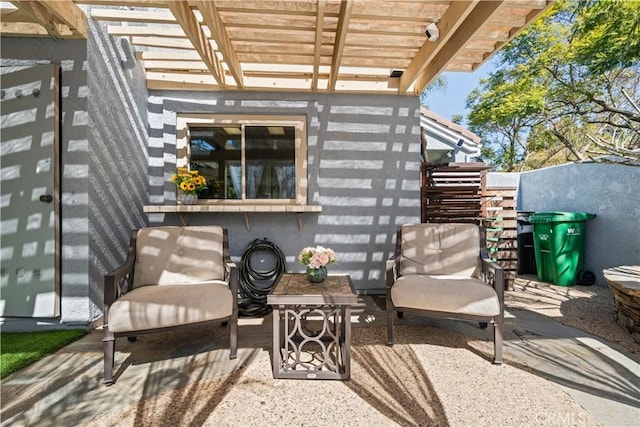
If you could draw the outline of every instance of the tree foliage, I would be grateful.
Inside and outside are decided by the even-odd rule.
[[[640,156],[640,111],[637,107],[640,83],[640,1],[605,0],[595,1],[561,0],[502,50],[500,69],[481,81],[481,85],[468,96],[467,106],[470,110],[468,120],[471,130],[482,136],[485,145],[489,144],[492,149],[483,151],[483,158],[498,169],[509,171],[537,168],[547,165],[612,155],[619,161],[637,161]]]
[[[442,91],[446,91],[447,87],[447,81],[444,76],[440,75],[424,89],[419,98],[420,100],[420,105],[426,107],[424,108],[429,108],[428,104],[427,99],[429,95],[435,92]]]
[[[609,0],[603,1],[591,0],[577,4],[579,14],[576,20],[574,33],[575,37],[573,41],[574,49],[573,61],[587,67],[592,73],[603,73],[617,69],[631,67],[636,64],[640,55],[640,2],[636,0],[616,1]]]
[[[461,124],[464,120],[464,116],[461,114],[453,114],[450,121],[456,124]]]

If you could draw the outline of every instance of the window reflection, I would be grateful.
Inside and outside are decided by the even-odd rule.
[[[190,129],[190,170],[198,170],[207,180],[207,189],[199,193],[199,199],[241,199],[242,178],[240,173],[241,157],[241,126],[214,127],[195,127]]]
[[[246,199],[291,199],[295,197],[295,131],[294,127],[272,126],[268,127],[262,126],[247,126],[245,130],[246,146],[246,165],[245,174],[247,178]]]
[[[207,179],[208,189],[198,194],[200,199],[294,199],[296,188],[295,163],[295,126],[224,125],[226,126],[190,127],[190,166],[192,170],[197,170]]]

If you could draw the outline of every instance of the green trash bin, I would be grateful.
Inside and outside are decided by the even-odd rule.
[[[585,222],[595,217],[595,214],[567,212],[537,212],[529,216],[529,220],[533,226],[535,258],[538,278],[542,281],[562,286],[572,286],[576,284],[577,278],[583,267],[584,240],[585,230]]]

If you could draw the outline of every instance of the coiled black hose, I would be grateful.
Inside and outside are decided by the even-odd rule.
[[[241,317],[262,317],[272,312],[271,306],[267,305],[267,295],[272,289],[279,277],[286,272],[286,259],[280,248],[272,242],[265,238],[262,240],[256,239],[251,242],[241,258],[239,269],[239,283],[241,296],[247,299],[238,304],[238,312]],[[272,252],[276,259],[273,268],[267,271],[256,271],[251,264],[251,258],[257,252],[265,252],[267,251]]]

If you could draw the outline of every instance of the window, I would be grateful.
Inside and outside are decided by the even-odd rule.
[[[208,189],[199,194],[199,199],[209,203],[226,202],[230,203],[271,204],[291,203],[306,204],[306,118],[301,116],[291,117],[244,117],[240,119],[227,116],[211,115],[192,115],[179,116],[179,131],[177,145],[177,166],[197,170],[207,179]]]

